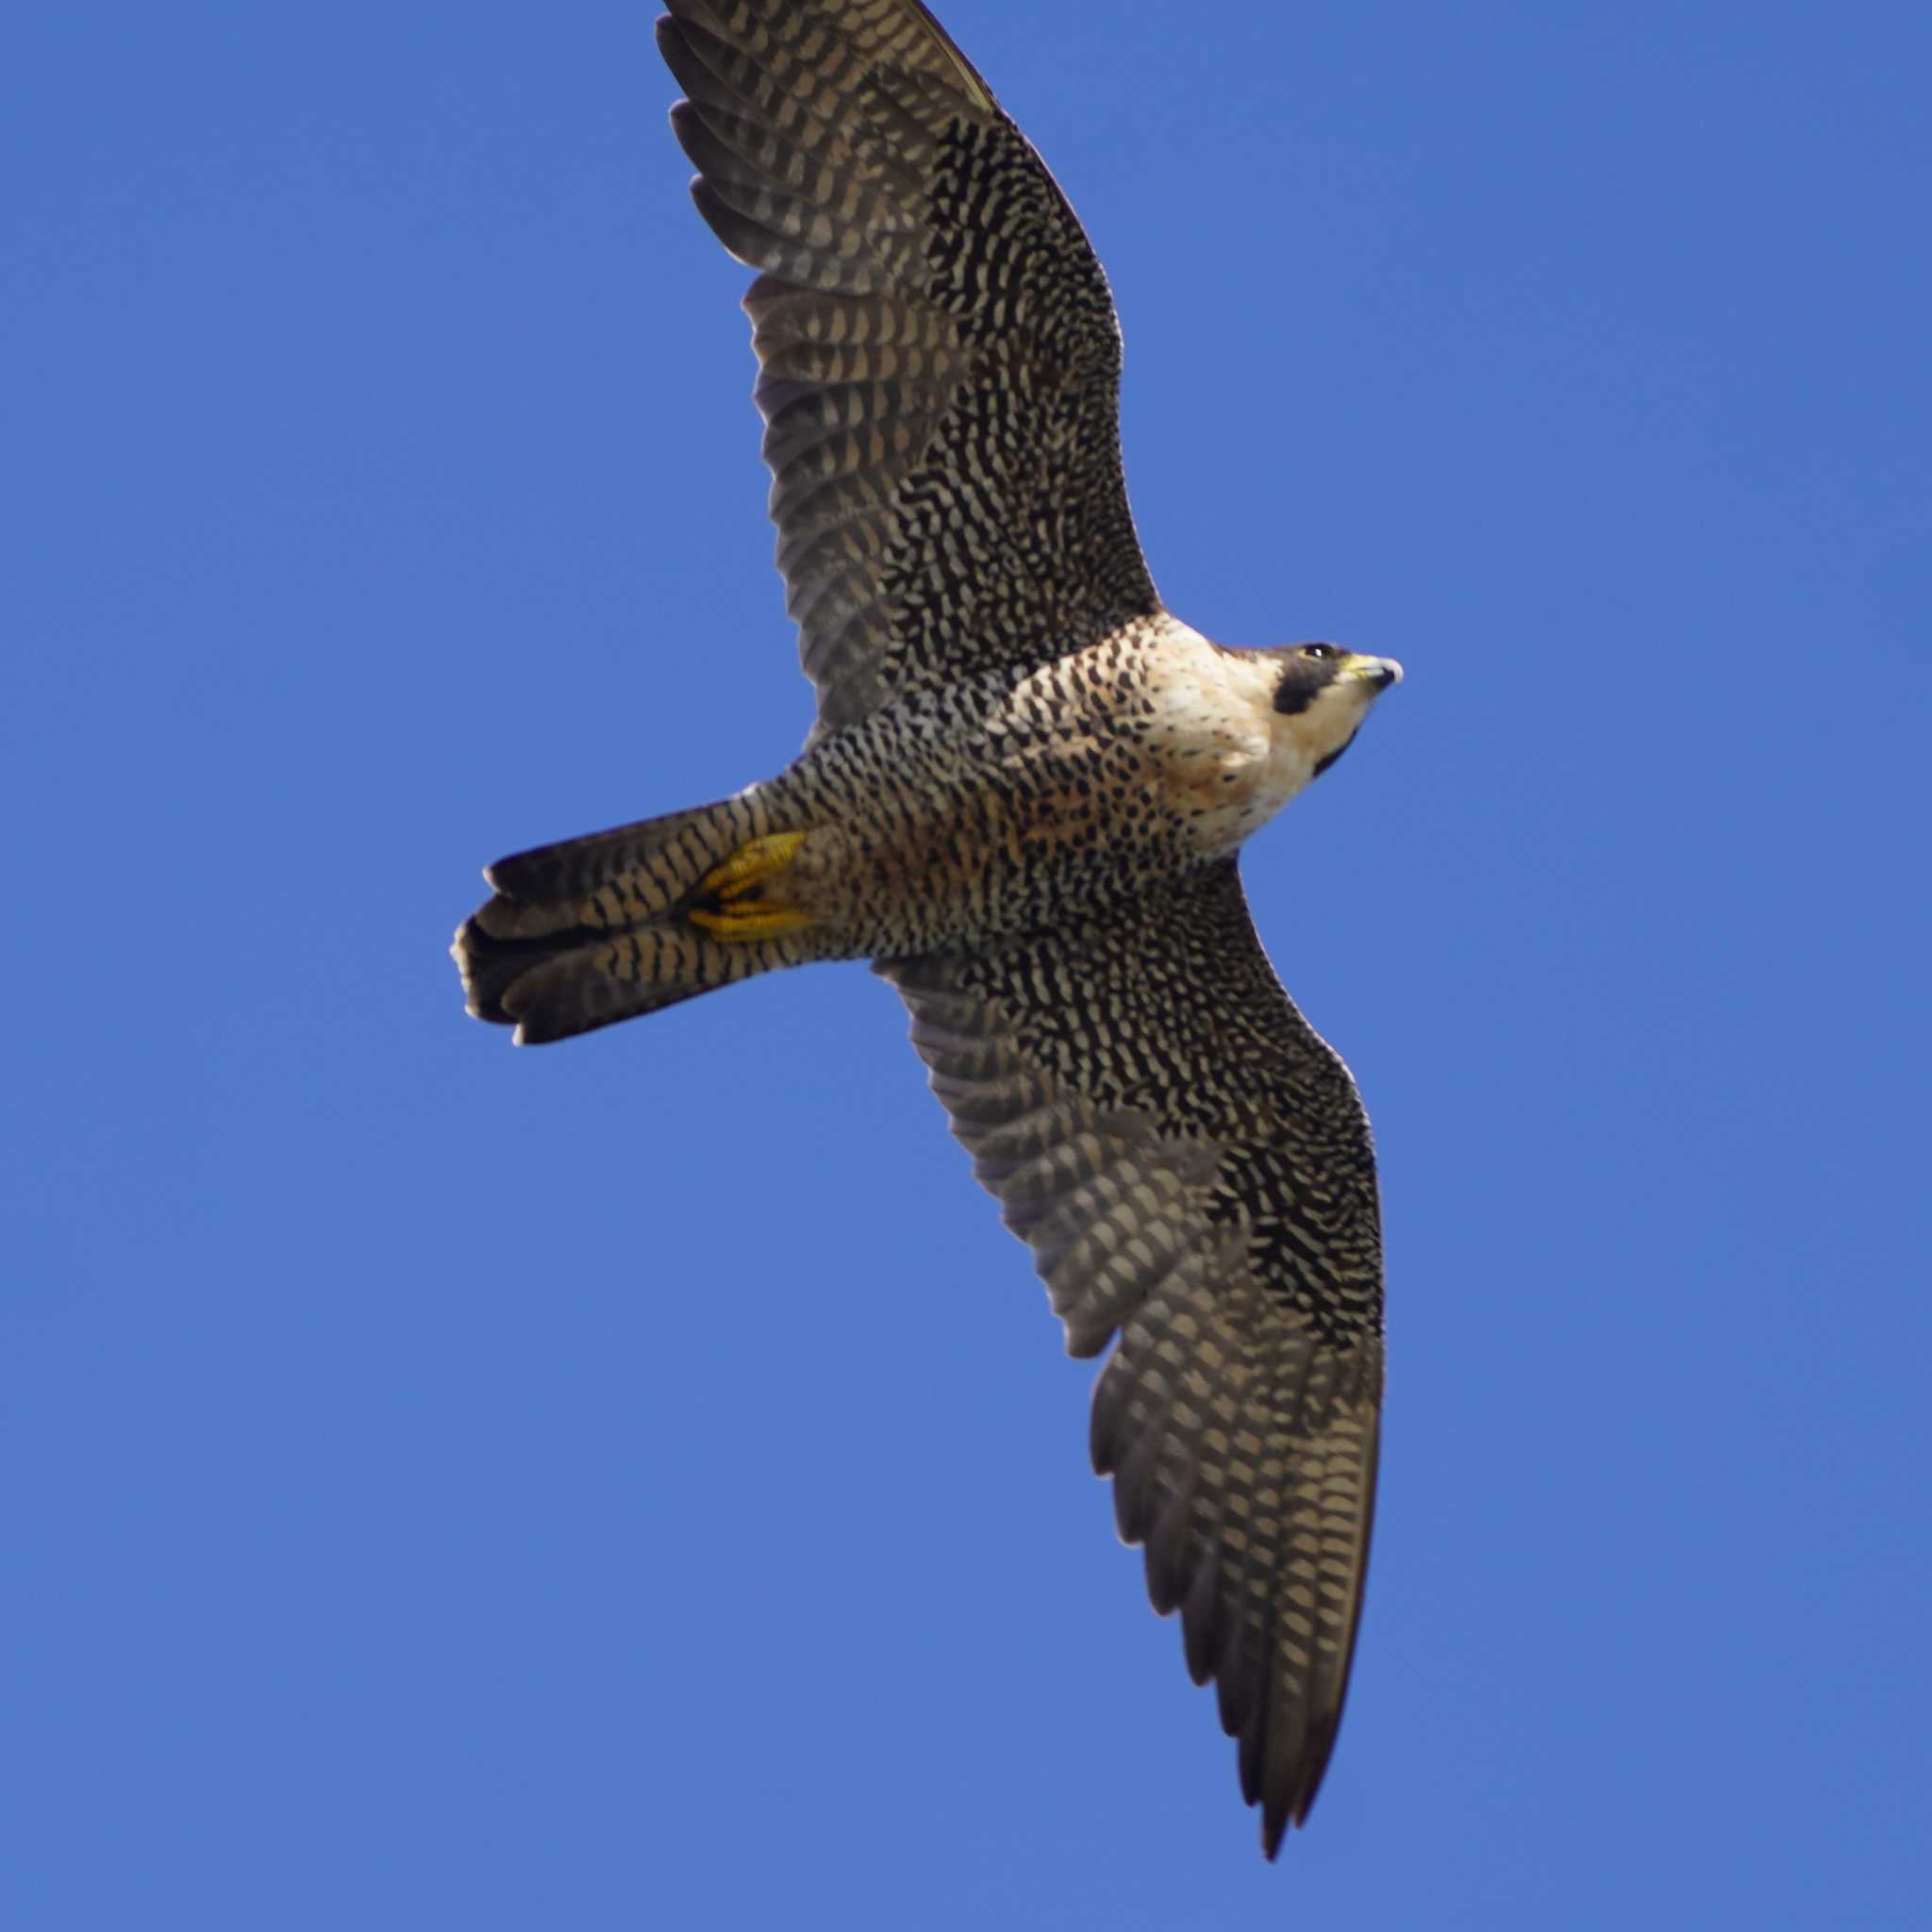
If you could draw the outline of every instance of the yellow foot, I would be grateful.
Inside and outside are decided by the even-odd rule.
[[[748,941],[783,936],[811,924],[811,916],[802,908],[777,901],[768,895],[779,876],[788,869],[807,836],[802,830],[768,835],[746,843],[706,875],[698,887],[698,899],[688,914],[692,924],[724,941]]]

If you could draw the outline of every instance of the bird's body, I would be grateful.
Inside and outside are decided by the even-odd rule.
[[[750,295],[781,556],[821,708],[808,746],[788,770],[724,801],[504,859],[457,946],[473,1010],[539,1042],[590,1030],[777,967],[868,958],[899,988],[953,1124],[1035,1256],[1076,1354],[1120,1340],[1095,1394],[1094,1461],[1114,1476],[1122,1533],[1144,1544],[1156,1607],[1182,1609],[1191,1670],[1215,1679],[1269,1852],[1312,1800],[1338,1722],[1361,1598],[1381,1381],[1381,1252],[1368,1126],[1346,1071],[1289,1003],[1253,935],[1234,865],[1241,842],[1343,751],[1397,667],[1325,645],[1230,652],[1163,609],[1134,542],[1113,439],[1119,345],[1104,279],[1054,182],[953,45],[912,0],[675,0],[659,43],[691,95],[673,119],[700,173],[698,207],[738,255],[765,271]]]

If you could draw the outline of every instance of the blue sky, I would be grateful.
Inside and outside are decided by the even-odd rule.
[[[8,25],[0,332],[8,381],[0,781],[9,830],[0,1390],[0,1920],[22,1927],[832,1926],[1901,1927],[1923,1923],[1927,1870],[1926,804],[1932,514],[1926,14],[1900,5],[1240,5],[1209,10],[957,0],[941,15],[1060,175],[1111,274],[1125,325],[1127,471],[1145,546],[1172,607],[1226,642],[1337,637],[1408,666],[1352,755],[1249,848],[1249,893],[1283,977],[1357,1070],[1381,1144],[1391,1270],[1391,1375],[1378,1538],[1351,1707],[1312,1826],[1264,1868],[1224,1742],[1085,1468],[1087,1366],[1067,1361],[1031,1271],[945,1135],[890,992],[857,968],[785,975],[561,1048],[521,1054],[463,1016],[444,946],[497,853],[720,794],[783,764],[809,717],[771,561],[737,270],[689,209],[646,8],[238,7],[43,8]]]

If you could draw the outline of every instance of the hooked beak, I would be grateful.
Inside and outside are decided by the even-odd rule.
[[[1397,660],[1358,654],[1351,654],[1350,658],[1340,675],[1344,682],[1366,684],[1371,687],[1372,695],[1377,695],[1400,682],[1403,676],[1403,668]]]

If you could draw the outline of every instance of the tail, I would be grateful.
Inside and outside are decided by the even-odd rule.
[[[517,1044],[546,1043],[646,1013],[812,955],[798,935],[809,921],[763,890],[783,873],[804,835],[769,833],[760,811],[742,796],[501,858],[485,871],[495,895],[463,923],[452,946],[472,1015],[516,1027]]]

